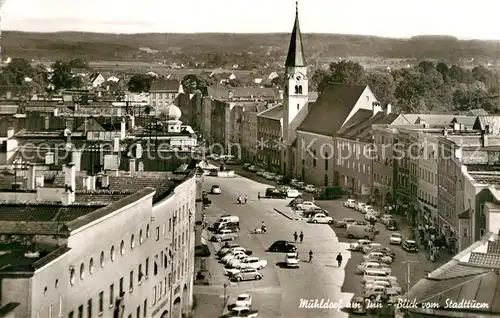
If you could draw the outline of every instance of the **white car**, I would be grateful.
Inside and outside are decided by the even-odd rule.
[[[362,202],[358,202],[356,206],[355,205],[355,210],[362,212],[364,212],[364,208],[366,205],[366,204]]]
[[[260,176],[264,176],[266,173],[267,172],[263,169],[259,169],[256,171],[256,175]]]
[[[250,308],[252,303],[252,296],[249,294],[244,293],[237,296],[234,307],[246,307]]]
[[[296,185],[299,181],[296,179],[291,179],[293,180],[290,180],[289,184],[291,185],[289,186],[296,187]]]
[[[231,252],[227,254],[221,259],[222,263],[227,263],[233,258],[238,255],[246,255],[245,252],[241,251],[234,251],[236,252]]]
[[[232,267],[241,268],[254,268],[259,270],[262,269],[267,266],[267,260],[262,260],[256,257],[248,257],[240,260],[236,262],[236,264]]]
[[[211,189],[211,193],[214,194],[220,194],[222,193],[221,188],[217,185],[212,185]]]
[[[363,209],[363,210],[365,214],[368,213],[372,213],[374,210],[372,206],[370,205],[365,205]]]
[[[286,191],[286,194],[288,198],[296,198],[302,195],[302,193],[297,190],[293,189],[290,189]]]
[[[316,214],[307,221],[310,223],[316,223],[329,224],[333,223],[333,218],[320,213],[318,214]]]
[[[401,245],[402,243],[402,234],[400,233],[395,232],[391,234],[390,239],[390,244],[395,245]]]
[[[307,185],[306,186],[304,189],[305,192],[312,193],[316,192],[316,189],[314,185],[309,185],[311,184]]]
[[[299,261],[298,254],[296,253],[287,253],[285,256],[285,261],[286,267],[291,268],[297,268],[301,265],[299,265]]]
[[[372,251],[372,250],[376,248],[380,248],[383,246],[379,243],[375,243],[373,242],[362,248],[363,253],[366,254]]]
[[[367,246],[368,245],[373,242],[371,240],[363,239],[359,239],[357,242],[353,243],[350,244],[349,249],[349,250],[354,251],[362,251],[363,247]]]
[[[375,262],[366,262],[359,264],[356,268],[356,273],[359,274],[364,274],[366,270],[367,271],[370,270],[374,270],[383,271],[391,275],[392,271],[391,267],[387,266],[386,264]]]
[[[300,181],[296,183],[296,187],[299,189],[304,189],[306,185],[305,182],[302,182]]]
[[[218,253],[219,256],[222,257],[229,253],[239,251],[246,252],[246,249],[242,247],[237,244],[232,244],[235,246],[226,247],[222,248]]]
[[[371,213],[367,213],[366,215],[365,213],[364,219],[367,221],[377,221],[377,216],[375,214]]]
[[[266,179],[267,180],[275,180],[276,176],[276,174],[272,173],[268,173],[264,176]]]
[[[241,317],[250,318],[257,318],[258,316],[258,311],[256,310],[251,310],[250,308],[246,307],[234,307],[233,309],[232,307],[228,315],[223,317],[232,318],[237,318]]]
[[[241,255],[241,254],[232,258],[226,263],[226,267],[233,268],[237,268],[237,265],[243,260],[249,257],[248,255]]]
[[[346,207],[351,208],[355,208],[356,204],[356,201],[353,199],[349,199],[346,201],[344,201],[343,205]]]
[[[384,224],[388,223],[389,220],[393,220],[393,216],[389,214],[384,214],[380,219],[380,221],[383,225]]]
[[[315,209],[319,209],[320,208],[313,203],[314,202],[308,201],[304,201],[303,203],[299,204],[296,205],[296,208],[307,212],[308,211]]]
[[[379,281],[370,282],[370,283],[365,285],[365,290],[369,290],[375,287],[376,286],[382,286],[386,288],[387,289],[391,289],[395,291],[400,294],[402,293],[402,288],[397,284],[393,284],[392,282],[385,280],[377,280]]]
[[[377,260],[382,263],[389,264],[391,264],[393,261],[392,257],[388,256],[383,253],[377,252],[371,252],[366,255],[363,256],[363,260],[364,262],[373,261],[377,261]]]

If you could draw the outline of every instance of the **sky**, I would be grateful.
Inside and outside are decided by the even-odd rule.
[[[2,30],[9,30],[48,32],[63,31],[84,31],[110,33],[144,33],[148,32],[169,33],[187,33],[210,32],[252,33],[291,32],[295,10],[295,0],[102,0],[6,0],[2,10]],[[302,33],[325,33],[360,34],[403,38],[419,35],[450,35],[463,39],[500,39],[500,20],[497,15],[500,10],[500,1],[430,0],[301,0],[299,4],[300,22]]]

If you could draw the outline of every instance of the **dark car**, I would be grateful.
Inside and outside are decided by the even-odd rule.
[[[268,251],[272,252],[276,252],[289,253],[296,252],[296,246],[292,244],[287,241],[280,240],[275,242],[269,247]]]
[[[270,198],[284,198],[283,193],[279,190],[276,188],[267,188],[265,193],[265,197]]]
[[[407,240],[402,243],[402,249],[408,252],[411,252],[416,253],[419,251],[418,246],[416,242],[417,241],[411,240]]]
[[[395,220],[389,220],[386,224],[386,229],[392,231],[396,231],[398,229],[397,224]]]
[[[211,205],[212,201],[205,197],[201,200],[203,201],[203,206],[207,207]]]

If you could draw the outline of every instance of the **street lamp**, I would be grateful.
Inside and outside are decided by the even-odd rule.
[[[224,292],[224,298],[223,305],[224,303],[223,307],[225,308],[227,303],[227,289],[228,285],[225,283],[223,284]]]

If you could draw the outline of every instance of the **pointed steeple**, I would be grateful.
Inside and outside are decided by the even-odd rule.
[[[306,66],[306,63],[304,54],[302,41],[299,23],[298,10],[298,2],[296,2],[296,13],[294,26],[292,31],[290,43],[285,65],[287,67],[297,67]]]

